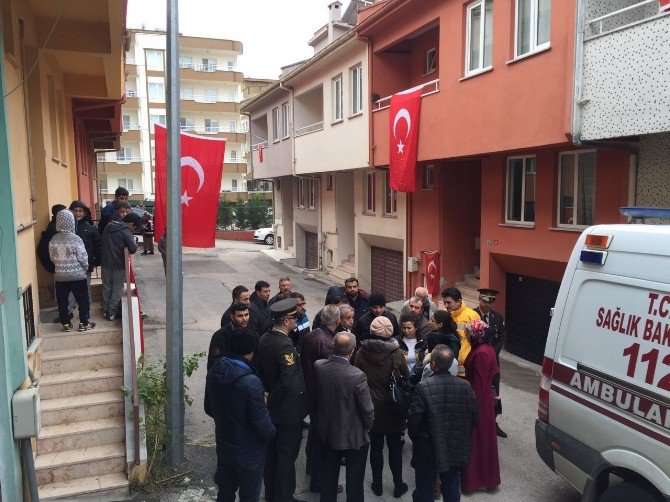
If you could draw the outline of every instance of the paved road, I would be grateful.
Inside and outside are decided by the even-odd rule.
[[[184,255],[184,354],[207,351],[212,332],[218,328],[221,314],[231,302],[231,289],[238,284],[244,284],[251,289],[256,280],[264,279],[271,283],[274,295],[279,276],[291,275],[295,290],[305,294],[308,306],[308,315],[312,316],[321,308],[328,286],[305,275],[293,272],[259,252],[267,247],[262,244],[217,241],[217,249],[210,252],[192,252]],[[511,356],[501,362],[502,379],[501,392],[506,412],[498,421],[510,437],[499,441],[502,484],[495,492],[479,492],[462,498],[468,502],[491,501],[524,501],[577,502],[581,497],[570,485],[546,467],[535,452],[534,433],[539,377],[532,365],[517,364]],[[187,438],[186,452],[189,483],[183,487],[170,489],[159,496],[137,496],[136,501],[208,501],[216,499],[216,489],[212,479],[216,463],[213,422],[202,409],[205,374],[204,362],[188,382],[194,405],[186,410],[185,427]],[[137,256],[135,263],[143,308],[150,316],[145,323],[146,352],[150,356],[165,355],[165,283],[160,256]],[[304,473],[304,452],[298,461],[298,483],[297,498],[316,502],[319,495],[307,493],[308,479]],[[390,473],[385,469],[384,495],[378,498],[370,490],[370,469],[367,469],[366,500],[393,500]],[[405,481],[413,488],[413,471],[409,465],[410,449],[409,440],[404,449]],[[409,493],[401,499],[408,502],[412,498]]]

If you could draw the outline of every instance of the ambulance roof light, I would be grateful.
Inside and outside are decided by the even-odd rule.
[[[628,206],[630,207],[621,207],[619,210],[621,214],[634,220],[638,219],[651,218],[670,219],[670,208],[641,207]]]

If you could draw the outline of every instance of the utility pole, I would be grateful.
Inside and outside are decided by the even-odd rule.
[[[166,422],[169,434],[167,449],[167,463],[172,468],[184,460],[184,401],[183,378],[183,303],[181,187],[180,118],[179,45],[178,12],[178,0],[167,0],[167,33],[166,44],[167,66],[167,214],[168,231],[167,244],[166,342],[166,379],[167,391]]]

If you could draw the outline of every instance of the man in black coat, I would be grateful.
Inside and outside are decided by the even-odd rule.
[[[232,309],[234,305],[238,303],[242,303],[248,306],[250,303],[250,294],[247,288],[243,285],[239,285],[234,287],[232,291],[232,303],[224,313],[221,319],[221,329],[227,324],[231,324],[231,319]]]
[[[80,200],[76,200],[71,203],[69,208],[73,213],[75,217],[75,232],[82,240],[87,251],[89,266],[87,272],[87,279],[89,295],[89,303],[92,304],[92,300],[90,286],[91,274],[94,268],[100,265],[101,255],[101,239],[97,229],[93,226],[91,216],[90,210],[86,204]],[[70,304],[74,305],[74,299],[72,296]]]
[[[365,314],[356,322],[352,331],[356,337],[358,346],[364,340],[370,338],[370,326],[373,320],[380,315],[389,319],[393,327],[393,337],[397,338],[401,335],[398,323],[397,318],[392,312],[386,310],[386,301],[384,295],[380,293],[372,293],[369,298],[370,311]]]
[[[354,308],[355,314],[355,321],[358,321],[363,315],[369,311],[370,307],[365,291],[359,289],[359,283],[357,278],[352,277],[345,280],[345,293],[350,306]]]
[[[340,468],[340,458],[344,457],[346,464],[346,489],[348,502],[364,502],[363,485],[370,439],[369,433],[374,421],[374,410],[366,375],[361,370],[350,364],[350,360],[356,348],[356,339],[351,333],[342,332],[335,335],[333,343],[333,354],[329,359],[316,361],[315,368],[318,385],[318,406],[316,432],[321,443],[322,471],[323,478],[320,501],[325,502],[335,502],[337,497],[337,484]]]
[[[416,488],[413,494],[413,501],[433,500],[436,474],[439,474],[443,498],[448,501],[460,499],[460,470],[468,466],[470,460],[472,444],[472,432],[478,421],[478,411],[476,397],[469,383],[465,380],[449,373],[454,357],[453,351],[445,345],[439,344],[432,350],[430,363],[433,374],[420,382],[416,387],[413,395],[408,418],[408,433],[413,442],[413,451],[411,464],[415,471]]]
[[[273,303],[271,310],[274,321],[272,329],[265,333],[259,342],[258,355],[258,363],[259,375],[266,391],[268,407],[272,421],[277,431],[275,439],[269,443],[264,477],[265,485],[265,499],[281,502],[289,502],[294,500],[293,496],[296,484],[295,462],[299,453],[302,436],[302,420],[306,417],[308,401],[301,365],[300,357],[289,335],[296,325],[298,299],[290,298]]]
[[[218,501],[235,500],[235,493],[239,490],[239,500],[260,500],[260,490],[268,444],[274,437],[276,432],[265,405],[263,385],[255,374],[250,364],[257,343],[254,335],[244,328],[236,328],[230,340],[228,357],[220,357],[209,371],[206,379],[205,402],[205,412],[215,419],[217,467],[214,479],[219,488]]]
[[[278,284],[279,288],[279,292],[268,301],[268,306],[270,306],[277,301],[285,298],[292,293],[292,282],[290,277],[286,276],[280,278]]]
[[[268,306],[268,301],[270,297],[270,284],[262,280],[256,283],[254,290],[250,297],[250,314],[249,329],[254,332],[260,337],[270,329],[271,329],[274,321]]]
[[[49,241],[57,234],[56,225],[56,216],[58,212],[66,208],[66,206],[61,204],[57,204],[51,207],[52,217],[45,230],[42,232],[40,240],[37,247],[37,257],[44,268],[49,272],[53,274],[55,271],[55,267],[49,255]]]
[[[499,312],[492,309],[492,305],[496,299],[500,291],[486,288],[478,289],[479,295],[479,306],[473,310],[479,315],[483,322],[487,323],[491,329],[491,340],[488,340],[494,348],[498,365],[500,368],[500,362],[499,355],[504,345],[506,337],[506,330],[503,315]],[[497,395],[500,395],[500,371],[493,378],[493,384]],[[499,426],[496,420],[496,431],[498,436],[504,438],[509,437]]]
[[[249,306],[242,303],[235,303],[229,310],[231,311],[230,318],[231,322],[227,323],[221,328],[214,333],[211,339],[208,353],[207,368],[209,371],[219,357],[228,356],[229,352],[229,343],[232,336],[237,328],[247,328],[249,320]],[[256,339],[256,345],[258,344],[258,337],[252,333]],[[254,347],[254,352],[256,352],[256,347]]]

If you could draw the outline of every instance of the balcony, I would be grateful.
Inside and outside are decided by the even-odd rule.
[[[185,80],[210,81],[237,83],[242,84],[244,81],[243,73],[234,71],[229,71],[222,66],[212,65],[186,64],[180,64],[180,79]]]
[[[602,11],[585,13],[586,23],[583,58],[582,93],[577,104],[583,140],[595,140],[665,132],[670,131],[670,111],[661,102],[670,103],[670,92],[662,83],[669,81],[670,53],[667,49],[667,35],[670,30],[670,11],[661,12],[658,0],[628,0],[616,3],[619,8],[602,15]]]
[[[125,107],[132,108],[139,108],[139,95],[138,91],[133,91],[130,90],[126,91],[126,99],[124,105]]]
[[[123,160],[107,160],[102,162],[98,162],[98,173],[100,174],[104,173],[115,174],[133,174],[142,173],[142,158],[127,158]]]
[[[201,96],[181,96],[181,111],[219,112],[240,114],[240,103],[227,101],[221,101],[207,97]]]
[[[234,162],[236,163],[226,161],[224,164],[223,173],[233,174],[234,173],[243,174],[247,174],[247,164],[242,162]]]
[[[135,142],[140,141],[141,138],[140,125],[136,123],[124,123],[123,128],[122,138],[126,141],[133,141]]]
[[[132,62],[128,60],[126,60],[125,67],[125,75],[128,76],[137,76],[138,74],[137,66],[134,60]]]

